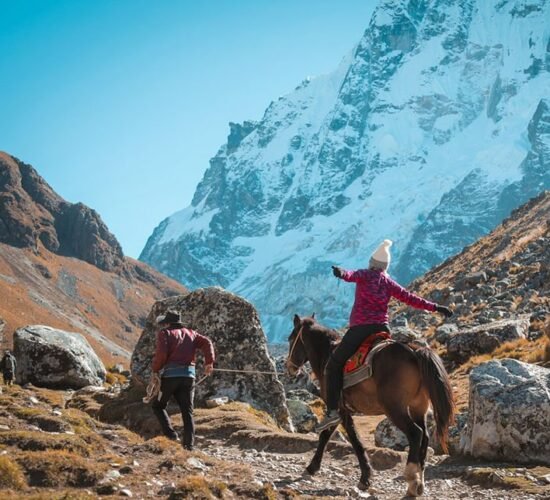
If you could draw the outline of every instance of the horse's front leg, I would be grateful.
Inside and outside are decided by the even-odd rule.
[[[307,473],[313,475],[319,471],[324,452],[329,441],[337,426],[336,424],[334,427],[326,429],[320,433],[319,438],[317,449],[310,463],[306,469]]]
[[[370,486],[370,481],[372,472],[372,468],[369,461],[367,453],[364,446],[358,436],[355,427],[351,414],[347,413],[344,413],[342,422],[351,443],[358,459],[361,470],[361,477],[358,488],[362,490],[367,490]]]

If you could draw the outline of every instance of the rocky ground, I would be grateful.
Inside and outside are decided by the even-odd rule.
[[[358,418],[361,435],[368,446],[375,472],[372,491],[364,492],[356,488],[359,475],[356,459],[347,443],[339,440],[330,443],[322,469],[315,477],[304,476],[303,472],[313,452],[317,438],[312,434],[292,434],[280,430],[266,414],[257,411],[244,404],[234,403],[214,409],[198,409],[196,414],[198,437],[197,452],[186,452],[177,444],[159,436],[147,440],[121,426],[99,421],[73,406],[95,399],[94,391],[54,391],[32,387],[3,388],[0,398],[0,498],[71,499],[106,497],[161,498],[251,498],[264,499],[287,498],[348,498],[393,499],[402,498],[406,488],[402,475],[404,454],[384,448],[374,448],[372,431],[379,418]],[[426,472],[427,488],[425,498],[452,499],[458,498],[527,499],[550,498],[550,469],[541,467],[522,468],[457,461],[448,457],[432,455]],[[116,398],[116,391],[102,390],[104,397]]]

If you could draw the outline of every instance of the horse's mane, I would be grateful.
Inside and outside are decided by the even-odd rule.
[[[302,326],[309,331],[313,332],[317,336],[324,338],[332,343],[341,341],[341,335],[336,331],[332,329],[328,328],[317,322],[314,318],[310,317],[302,318]]]

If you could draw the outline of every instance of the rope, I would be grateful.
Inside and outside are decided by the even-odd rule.
[[[159,376],[155,373],[154,373],[146,389],[146,396],[142,399],[144,403],[149,403],[155,399],[156,399],[160,391],[161,384],[161,380]]]
[[[254,374],[270,374],[268,375],[284,374],[284,372],[270,371],[247,370],[228,369],[215,368],[212,370],[220,372],[245,373]]]

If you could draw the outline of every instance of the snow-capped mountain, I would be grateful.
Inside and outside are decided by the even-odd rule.
[[[315,312],[322,322],[340,327],[347,321],[354,286],[338,282],[331,276],[331,263],[350,268],[365,266],[373,249],[386,237],[394,240],[391,275],[406,283],[491,230],[514,208],[550,185],[550,0],[385,0],[377,7],[361,41],[332,74],[304,81],[291,93],[271,103],[260,121],[232,124],[227,143],[217,152],[198,187],[191,205],[161,222],[149,239],[140,259],[192,287],[218,284],[251,300],[259,308],[270,340],[281,340],[290,332],[292,315]]]

